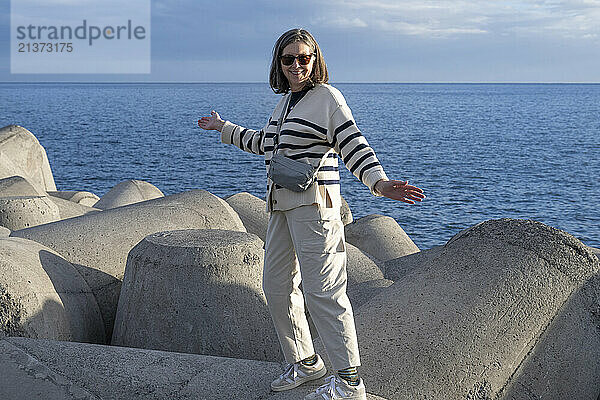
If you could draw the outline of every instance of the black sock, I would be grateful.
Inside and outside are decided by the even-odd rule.
[[[315,354],[310,357],[301,360],[302,365],[309,366],[315,365],[317,363],[318,359],[316,354]]]
[[[359,385],[360,381],[358,374],[358,372],[357,367],[348,367],[350,368],[343,369],[338,371],[338,374],[341,379],[345,380],[348,384],[352,386],[356,386]]]

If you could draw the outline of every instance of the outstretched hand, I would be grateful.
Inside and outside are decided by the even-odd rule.
[[[423,200],[425,196],[422,189],[408,184],[408,181],[390,180],[386,180],[382,179],[377,182],[374,189],[380,194],[388,198],[401,201],[410,204],[414,204]]]
[[[212,110],[210,116],[206,117],[201,117],[198,121],[198,126],[206,130],[212,130],[221,131],[225,121],[221,119],[219,115],[216,111]]]

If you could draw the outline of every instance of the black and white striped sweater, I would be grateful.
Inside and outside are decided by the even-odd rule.
[[[374,152],[358,128],[342,94],[335,88],[326,84],[317,84],[313,89],[309,90],[289,112],[282,125],[278,152],[292,159],[308,162],[315,166],[320,165],[317,174],[317,182],[304,192],[298,193],[279,187],[267,178],[267,211],[290,209],[301,205],[317,203],[324,207],[340,206],[340,195],[338,161],[339,153],[346,167],[376,195],[374,188],[376,182],[387,177]],[[226,121],[221,132],[221,139],[223,143],[235,145],[245,151],[264,156],[267,171],[273,152],[278,119],[289,95],[287,93],[277,104],[266,126],[257,132]]]

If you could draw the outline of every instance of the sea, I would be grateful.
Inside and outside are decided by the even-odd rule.
[[[373,213],[393,217],[421,250],[443,244],[460,231],[484,220],[503,218],[532,219],[568,232],[589,246],[600,248],[600,84],[477,84],[331,83],[343,93],[361,131],[369,142],[390,178],[406,180],[423,189],[427,197],[422,203],[413,205],[373,196],[341,163],[341,192],[356,219]],[[266,172],[262,158],[221,143],[217,132],[199,129],[197,120],[215,110],[225,119],[252,129],[262,129],[279,98],[266,83],[0,83],[0,126],[18,124],[33,132],[46,150],[58,190],[85,190],[101,196],[122,180],[137,179],[152,183],[167,195],[193,189],[204,189],[222,198],[242,191],[264,198]]]

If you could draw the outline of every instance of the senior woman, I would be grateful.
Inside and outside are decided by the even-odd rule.
[[[315,353],[304,308],[305,302],[332,364],[337,373],[326,379],[326,383],[304,399],[366,399],[365,386],[357,371],[360,361],[353,314],[346,292],[347,279],[344,228],[340,218],[340,182],[338,168],[338,154],[346,167],[377,196],[383,196],[411,204],[424,198],[422,190],[403,181],[388,179],[373,151],[357,127],[344,98],[338,90],[328,84],[328,73],[322,53],[313,36],[304,29],[292,29],[281,36],[274,45],[269,82],[274,92],[283,95],[263,129],[256,131],[222,120],[216,111],[198,121],[200,128],[220,131],[222,143],[233,144],[247,152],[264,155],[268,172],[274,154],[312,165],[318,171],[306,189],[290,189],[274,182],[275,177],[267,178],[266,204],[269,220],[266,238],[263,277],[263,289],[287,365],[285,371],[270,384],[274,391],[288,390],[326,375],[326,369],[321,357]]]

